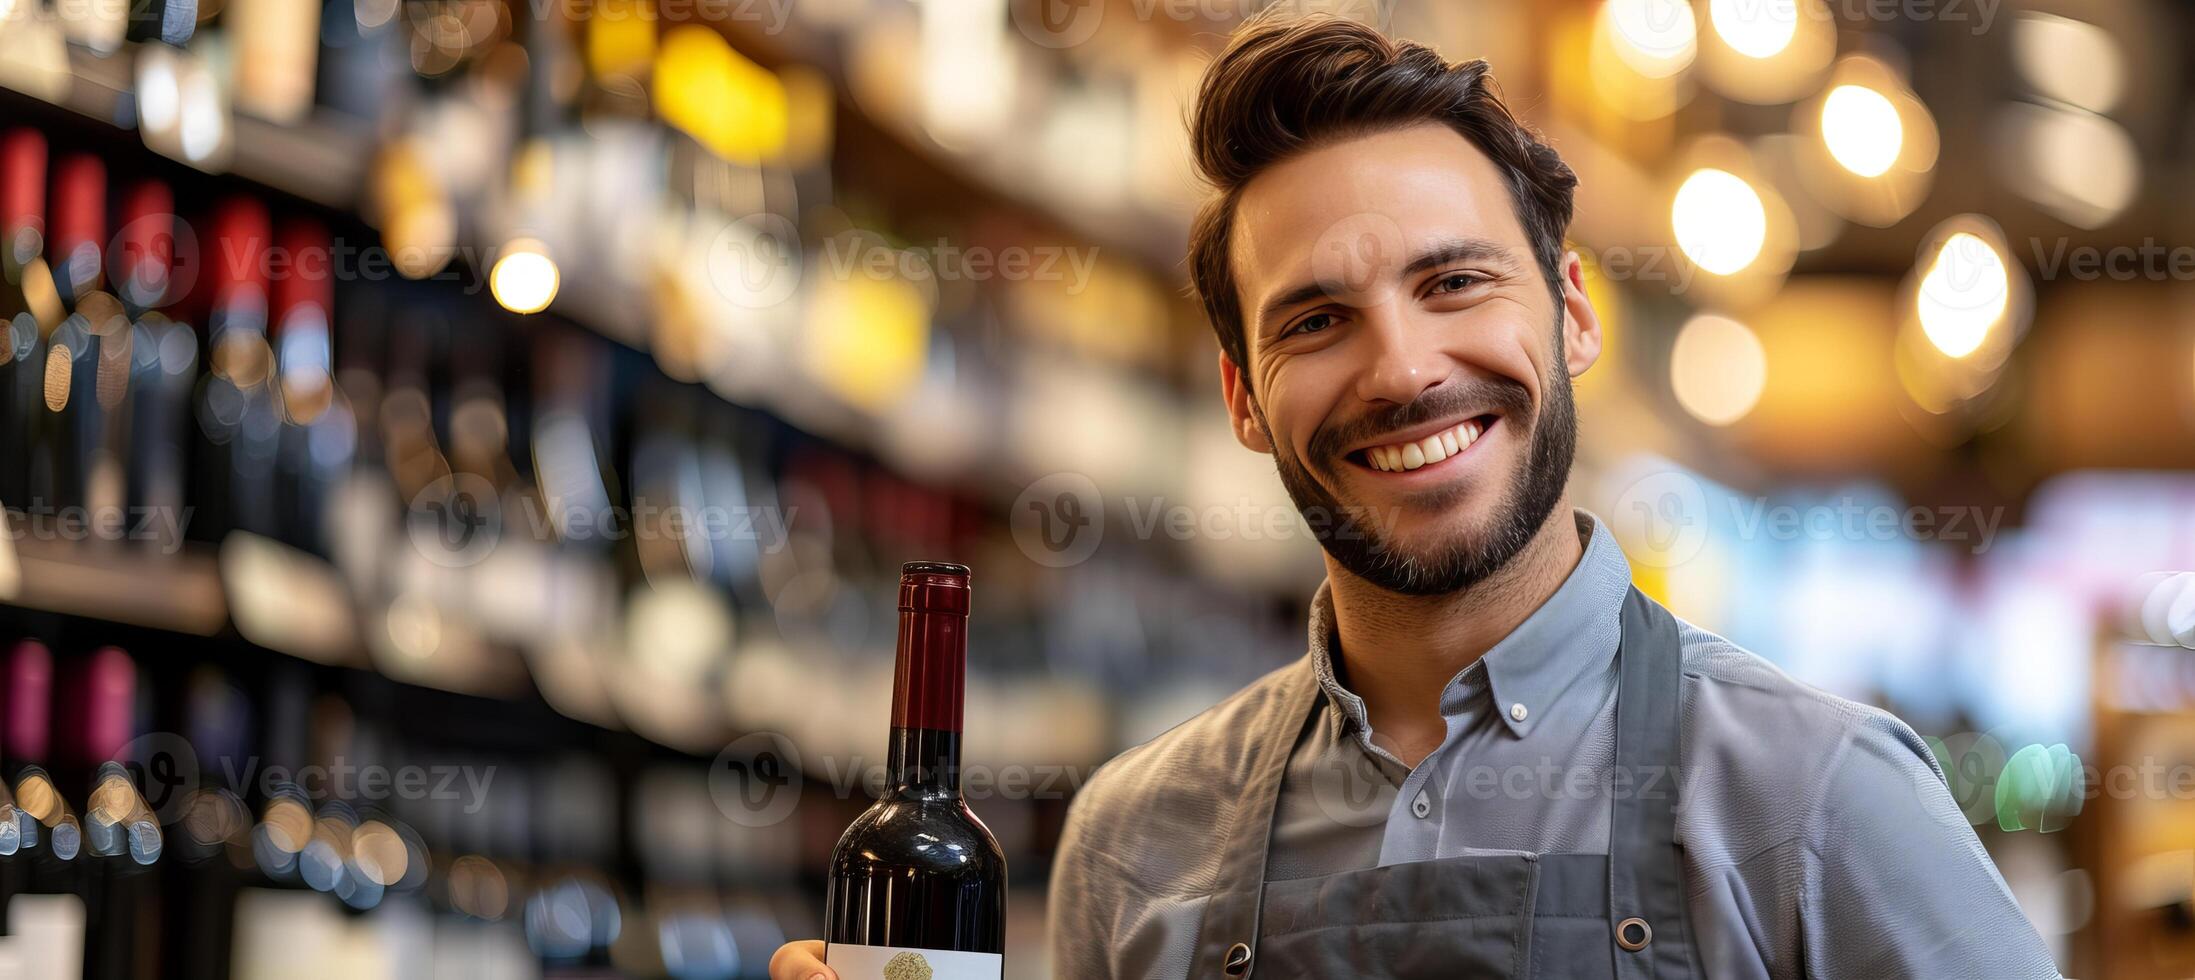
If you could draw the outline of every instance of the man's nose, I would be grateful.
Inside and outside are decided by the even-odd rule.
[[[1414,401],[1426,390],[1442,382],[1450,374],[1445,353],[1390,303],[1362,311],[1370,361],[1359,375],[1357,394],[1363,401],[1407,404]]]

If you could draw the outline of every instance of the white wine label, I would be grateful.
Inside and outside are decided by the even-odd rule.
[[[1000,980],[1003,974],[1003,954],[839,944],[831,944],[826,949],[826,961],[842,980]]]

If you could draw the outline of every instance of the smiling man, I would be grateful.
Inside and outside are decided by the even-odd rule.
[[[1351,520],[1322,539],[1328,579],[1312,600],[1306,655],[1199,716],[1107,764],[1074,801],[1050,891],[1054,971],[1071,980],[1202,977],[2057,977],[2053,961],[1950,796],[1925,744],[1892,715],[1802,686],[1762,659],[1674,618],[1631,588],[1627,560],[1601,522],[1570,505],[1567,486],[1577,433],[1570,381],[1595,365],[1603,338],[1577,256],[1563,245],[1576,179],[1556,153],[1511,117],[1481,62],[1451,65],[1428,49],[1335,19],[1260,19],[1245,26],[1205,76],[1191,128],[1197,164],[1216,190],[1192,232],[1190,271],[1220,341],[1220,387],[1239,442],[1272,457],[1294,501],[1316,528],[1338,514]],[[787,947],[774,977],[808,980],[813,947]]]

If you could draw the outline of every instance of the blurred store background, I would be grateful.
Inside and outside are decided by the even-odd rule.
[[[1181,122],[1198,74],[1251,0],[0,0],[0,495],[11,532],[0,540],[0,977],[756,977],[781,939],[819,934],[823,861],[883,757],[898,563],[946,557],[976,569],[967,760],[972,798],[1011,856],[1010,976],[1042,977],[1048,860],[1073,789],[1091,768],[1298,654],[1317,553],[1265,460],[1234,444],[1217,400],[1211,334],[1183,285],[1192,183]],[[2026,912],[2077,977],[2195,976],[2195,574],[2195,519],[2195,196],[2195,11],[2166,0],[1348,0],[1293,4],[1372,20],[1456,58],[1481,57],[1583,177],[1574,232],[1611,340],[1581,387],[1580,499],[1617,528],[1645,590],[1826,690],[1892,708],[1924,735]]]

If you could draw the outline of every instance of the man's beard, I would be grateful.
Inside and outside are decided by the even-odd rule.
[[[1368,507],[1342,504],[1283,442],[1272,440],[1278,472],[1291,498],[1330,556],[1353,574],[1387,591],[1410,595],[1447,594],[1467,589],[1499,571],[1531,541],[1562,497],[1574,457],[1577,433],[1571,384],[1558,355],[1547,380],[1544,410],[1534,415],[1528,389],[1509,379],[1489,379],[1436,387],[1415,402],[1314,433],[1306,452],[1326,466],[1343,465],[1341,449],[1353,442],[1468,411],[1498,411],[1505,426],[1529,425],[1528,455],[1495,506],[1492,526],[1483,536],[1464,532],[1464,540],[1443,544],[1437,554],[1414,554],[1391,541],[1393,511],[1381,516]],[[1451,487],[1421,495],[1412,505],[1437,511],[1458,502],[1467,490]]]

